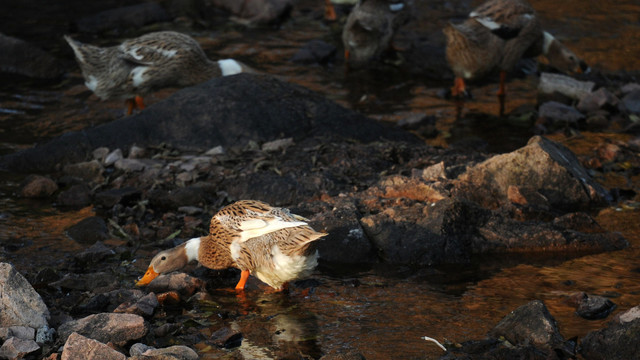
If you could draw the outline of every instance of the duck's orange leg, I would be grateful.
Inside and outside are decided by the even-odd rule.
[[[134,98],[128,99],[125,102],[127,106],[127,115],[131,115],[136,108],[138,108],[142,110],[146,107],[145,106],[143,98],[139,96],[135,96]]]
[[[248,270],[242,270],[241,275],[241,277],[235,288],[237,290],[244,290],[247,280],[250,274],[250,271]]]
[[[456,77],[454,81],[454,86],[452,87],[451,92],[452,97],[461,97],[465,95],[466,91],[465,83],[463,78],[459,77]]]
[[[334,21],[337,19],[337,15],[334,7],[330,0],[325,0],[325,19],[330,21]]]

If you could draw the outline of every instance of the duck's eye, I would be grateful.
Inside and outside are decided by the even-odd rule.
[[[162,260],[166,260],[166,256],[162,256],[161,259]]]

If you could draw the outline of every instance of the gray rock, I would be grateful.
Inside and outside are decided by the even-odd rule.
[[[204,281],[200,279],[184,273],[171,273],[161,275],[156,278],[147,286],[148,290],[156,293],[160,293],[170,291],[174,291],[183,296],[188,297],[197,291],[195,290],[203,289],[205,285]]]
[[[587,360],[597,360],[601,359],[616,360],[637,359],[640,352],[640,306],[637,306],[623,313],[616,315],[614,319],[609,322],[605,328],[588,333],[581,341],[580,354]]]
[[[13,337],[25,340],[35,340],[35,329],[30,327],[22,326],[12,326],[10,327],[4,327],[0,328],[0,339],[4,341],[12,337]]]
[[[627,94],[621,99],[621,103],[628,112],[635,114],[640,114],[640,89],[631,91]]]
[[[631,92],[636,90],[640,90],[640,84],[636,83],[627,83],[620,88],[620,90],[622,93],[623,94],[627,94]]]
[[[549,101],[541,105],[539,109],[539,117],[544,119],[552,124],[569,125],[575,125],[579,121],[585,118],[584,115],[573,107],[554,101]]]
[[[158,22],[162,22],[170,20],[170,18],[166,11],[157,3],[145,3],[118,8],[101,12],[94,15],[82,18],[75,22],[75,26],[79,32],[92,33],[99,33],[107,31],[115,31],[122,32],[132,29],[138,29],[145,25]]]
[[[85,265],[94,264],[108,257],[115,255],[115,251],[109,247],[108,247],[101,241],[97,241],[93,245],[81,252],[74,255],[74,257],[79,264]]]
[[[549,349],[559,346],[565,341],[559,331],[555,320],[551,315],[542,301],[536,300],[528,303],[518,308],[507,315],[490,331],[489,335],[494,338],[503,337],[512,344],[517,345],[526,345],[531,344],[537,347]]]
[[[275,151],[281,151],[294,144],[294,143],[292,138],[287,138],[283,139],[280,139],[264,143],[261,147],[261,150],[264,151],[268,152]]]
[[[28,198],[45,198],[50,196],[54,194],[58,189],[58,185],[51,179],[47,177],[38,175],[29,175],[25,180],[20,191],[22,196]]]
[[[139,159],[132,159],[125,158],[117,160],[114,164],[114,168],[127,172],[136,172],[144,170],[147,166],[147,164]]]
[[[35,339],[38,344],[52,343],[55,333],[56,333],[55,329],[51,328],[47,325],[45,325],[37,330]]]
[[[126,356],[112,348],[101,342],[81,335],[75,332],[69,335],[65,343],[61,358],[61,360],[125,360]]]
[[[132,356],[137,356],[141,355],[146,351],[151,349],[155,349],[155,348],[142,343],[135,343],[130,347],[129,351],[129,355]]]
[[[109,231],[105,222],[101,217],[93,216],[84,219],[68,228],[66,230],[67,235],[76,242],[83,244],[93,244],[99,241],[103,241],[109,239]]]
[[[58,329],[59,336],[62,340],[66,340],[72,333],[76,332],[79,334],[104,343],[111,342],[118,345],[123,345],[132,340],[136,340],[141,338],[147,334],[148,330],[143,318],[141,316],[133,314],[107,313],[101,313],[88,316],[78,320],[70,321],[61,325]]]
[[[200,358],[197,353],[189,347],[181,345],[176,345],[170,347],[157,349],[153,348],[149,348],[137,356],[140,356],[141,359],[145,359],[148,357],[155,359],[164,359],[187,360],[196,360]]]
[[[97,147],[92,153],[92,157],[96,160],[103,164],[105,163],[105,160],[109,153],[109,149],[105,147]]]
[[[565,75],[542,72],[538,87],[538,91],[543,94],[551,94],[556,92],[569,97],[573,99],[578,100],[592,92],[593,88],[595,87],[595,83],[588,81],[586,82],[577,80]]]
[[[91,204],[92,200],[91,195],[91,190],[88,185],[84,184],[74,184],[70,188],[59,193],[56,201],[58,206],[77,209],[85,207]]]
[[[611,196],[602,186],[595,182],[582,166],[574,154],[564,146],[539,136],[532,137],[526,146],[510,153],[497,155],[467,170],[458,180],[452,193],[471,200],[489,208],[497,208],[508,203],[508,190],[510,186],[519,186],[534,190],[543,195],[554,209],[569,212],[605,204],[611,200]]]
[[[617,107],[620,101],[615,95],[605,88],[600,88],[593,92],[588,94],[581,98],[576,107],[578,111],[585,113],[590,113],[602,109],[614,108]]]
[[[146,149],[135,145],[132,145],[129,151],[128,158],[135,159],[140,159],[145,157],[146,155]]]
[[[117,162],[119,160],[123,159],[124,157],[121,149],[115,149],[115,150],[107,154],[104,159],[104,165],[107,166],[111,166]]]
[[[121,204],[127,206],[133,204],[141,198],[142,192],[136,188],[130,187],[124,187],[122,188],[110,189],[96,193],[94,197],[95,203],[97,205],[106,208],[110,208],[117,204]]]
[[[602,296],[590,295],[583,293],[579,293],[576,298],[578,305],[576,312],[577,315],[583,318],[591,320],[602,319],[606,318],[617,306],[610,300]]]
[[[49,80],[56,79],[63,75],[63,68],[58,60],[43,50],[22,40],[12,37],[0,33],[0,72],[11,75],[18,75],[36,79]]]
[[[22,275],[13,268],[10,264],[4,263],[0,263],[0,302],[0,327],[23,326],[27,326],[36,329],[40,328],[46,325],[50,315],[47,307],[40,296]]]
[[[70,273],[66,274],[63,278],[50,284],[48,284],[52,287],[68,290],[74,290],[89,291],[97,288],[106,287],[113,284],[117,281],[112,274],[105,272],[98,272],[94,273],[84,273],[80,274]]]
[[[150,293],[145,296],[135,301],[128,301],[123,303],[114,310],[115,313],[125,313],[136,314],[145,317],[151,317],[159,304],[157,297],[154,293]]]
[[[11,337],[3,343],[3,344],[0,348],[0,359],[16,359],[21,358],[40,349],[40,347],[35,341],[22,339],[15,337]]]
[[[86,181],[98,184],[104,182],[104,177],[102,176],[103,168],[98,160],[91,160],[91,161],[65,165],[63,169],[63,173],[68,176],[70,176],[82,179]]]

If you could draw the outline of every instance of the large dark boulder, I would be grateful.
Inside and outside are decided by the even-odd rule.
[[[59,78],[63,73],[62,67],[59,61],[54,57],[45,51],[35,46],[20,39],[5,35],[0,32],[0,74],[25,77],[34,79],[47,80],[51,80]]]
[[[134,144],[145,146],[165,143],[185,149],[205,149],[220,145],[224,147],[242,146],[250,141],[264,142],[291,136],[296,142],[314,136],[320,136],[369,142],[383,138],[394,140],[418,141],[416,137],[403,130],[387,127],[339,105],[305,88],[278,80],[267,75],[241,74],[234,76],[217,78],[196,86],[181,90],[165,100],[154,104],[138,114],[95,127],[76,132],[70,132],[45,144],[0,158],[0,168],[21,172],[45,172],[54,170],[57,164],[83,161],[97,147],[127,148]]]
[[[609,322],[605,328],[591,332],[582,339],[580,352],[583,357],[588,360],[595,359],[622,360],[623,359],[637,359],[640,352],[640,307],[637,306],[617,316]]]

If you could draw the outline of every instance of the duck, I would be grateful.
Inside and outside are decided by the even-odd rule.
[[[392,40],[397,30],[410,20],[410,4],[402,0],[359,0],[350,13],[343,29],[342,36],[346,64],[352,63],[359,64],[364,63],[380,55],[390,49]]]
[[[264,202],[256,200],[240,200],[221,209],[211,218],[209,235],[191,239],[171,249],[162,251],[153,257],[146,272],[136,285],[143,286],[148,284],[159,275],[172,272],[181,269],[189,263],[195,261],[208,268],[218,270],[230,268],[241,269],[241,277],[234,290],[244,290],[248,277],[253,275],[277,291],[283,290],[290,281],[308,277],[317,265],[318,252],[311,247],[313,242],[328,234],[316,231],[307,224],[309,220],[301,216],[293,214],[286,208],[273,207]]]
[[[135,108],[145,109],[143,96],[166,87],[185,87],[197,84],[215,77],[231,75],[249,71],[247,66],[233,59],[213,61],[208,58],[196,40],[185,34],[172,31],[161,31],[146,34],[136,38],[128,39],[116,46],[100,47],[79,42],[65,34],[64,38],[70,46],[81,69],[87,87],[103,100],[118,98],[126,99],[127,115],[131,115]]]
[[[457,24],[450,23],[443,29],[446,39],[446,59],[455,76],[454,85],[451,90],[452,96],[459,97],[467,94],[465,80],[479,79],[497,71],[500,75],[500,86],[497,94],[503,103],[505,92],[505,81],[507,73],[514,68],[517,62],[523,58],[534,58],[544,54],[550,66],[566,73],[580,73],[588,70],[586,63],[548,32],[544,31],[534,8],[525,0],[489,0],[473,10],[464,22]]]

